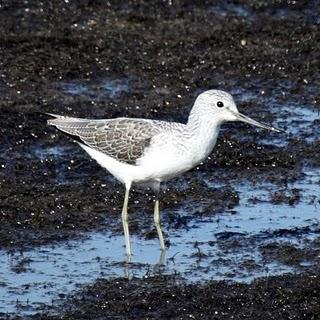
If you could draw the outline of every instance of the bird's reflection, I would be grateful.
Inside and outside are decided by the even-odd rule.
[[[128,279],[128,280],[132,279],[134,272],[134,268],[137,268],[133,260],[132,262],[132,255],[126,255],[126,259],[124,262],[124,277]],[[150,265],[150,267],[153,267],[153,271],[152,274],[157,275],[161,274],[166,264],[166,250],[160,250],[160,253],[158,262],[154,265]]]

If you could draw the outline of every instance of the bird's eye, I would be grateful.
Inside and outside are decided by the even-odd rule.
[[[218,101],[217,104],[218,107],[221,108],[224,106],[224,105],[222,101]]]

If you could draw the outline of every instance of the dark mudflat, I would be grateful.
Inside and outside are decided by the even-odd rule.
[[[72,307],[67,307],[62,317],[48,316],[48,319],[92,319],[93,314],[96,319],[208,319],[314,319],[318,319],[320,308],[319,302],[320,298],[320,282],[318,276],[285,276],[280,278],[262,279],[249,285],[209,282],[203,285],[177,285],[175,279],[160,277],[130,280],[116,279],[112,281],[99,280],[76,297],[72,297],[69,302]],[[43,319],[43,315],[33,317],[33,319]]]
[[[319,208],[318,180],[320,145],[319,95],[320,9],[316,1],[237,1],[233,2],[149,1],[7,1],[0,3],[0,142],[0,248],[5,252],[34,248],[46,244],[58,244],[70,239],[83,239],[88,231],[106,230],[115,237],[122,233],[119,216],[123,195],[123,188],[70,140],[45,124],[46,117],[36,112],[49,112],[81,117],[106,118],[122,116],[184,121],[197,94],[206,89],[217,88],[232,92],[242,113],[286,130],[286,134],[269,133],[237,123],[226,124],[223,128],[217,145],[209,160],[180,178],[169,182],[162,188],[163,230],[179,233],[198,226],[200,220],[219,216],[227,211],[236,217],[244,197],[259,210],[262,204],[287,208],[285,214],[290,215],[290,209],[302,204]],[[309,226],[282,229],[247,237],[224,233],[218,242],[225,252],[237,246],[245,248],[255,243],[263,259],[297,267],[301,274],[260,280],[251,284],[228,284],[224,282],[207,282],[200,284],[182,284],[166,277],[154,277],[129,281],[123,279],[101,280],[67,300],[57,316],[42,314],[34,315],[35,319],[135,319],[186,318],[233,319],[317,319],[319,312],[319,222],[312,220]],[[152,196],[151,191],[137,190],[132,193],[130,206],[131,234],[151,240],[156,234],[151,224]],[[266,196],[250,196],[237,187],[246,183],[266,189]],[[303,186],[307,171],[316,173],[307,193]],[[23,273],[29,262],[22,260],[12,269]],[[259,264],[247,261],[246,268],[259,269]],[[308,242],[307,235],[311,229],[316,236]],[[297,182],[300,188],[290,186]]]

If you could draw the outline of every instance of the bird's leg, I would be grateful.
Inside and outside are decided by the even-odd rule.
[[[166,259],[166,251],[164,250],[160,250],[160,252],[159,263],[157,264],[161,265],[165,265]]]
[[[163,252],[165,249],[165,245],[161,228],[160,221],[159,203],[159,199],[160,183],[158,183],[154,185],[154,189],[156,197],[155,201],[154,210],[154,220],[158,235],[160,243],[160,247]]]
[[[122,211],[122,220],[124,232],[126,249],[127,258],[127,262],[130,262],[131,260],[131,250],[130,239],[128,223],[128,205],[130,186],[126,186],[126,188],[124,200]]]

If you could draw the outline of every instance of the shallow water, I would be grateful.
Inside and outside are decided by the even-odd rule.
[[[265,18],[266,15],[271,15],[274,20],[284,20],[288,18],[299,20],[300,19],[306,20],[310,23],[315,24],[320,24],[320,18],[318,14],[311,9],[313,1],[309,1],[309,7],[304,8],[304,10],[290,9],[286,7],[282,7],[280,3],[278,8],[273,7],[268,9],[268,6],[254,9],[249,6],[250,5],[240,4],[236,2],[230,2],[222,4],[213,5],[209,8],[209,12],[213,15],[220,17],[234,16],[241,19],[245,19],[250,22]]]
[[[209,12],[213,14],[216,14],[220,16],[225,17],[231,14],[242,18],[249,18],[247,17],[254,15],[248,6],[232,3],[227,3],[223,5],[218,5],[212,6],[209,8]]]
[[[79,95],[92,97],[94,100],[98,100],[101,98],[106,99],[104,98],[109,98],[113,99],[118,98],[120,94],[124,92],[128,92],[130,87],[130,79],[126,78],[115,79],[109,78],[103,78],[100,82],[96,83],[90,83],[78,81],[75,81],[59,83],[58,86],[64,92],[67,94],[76,96]]]
[[[320,175],[318,170],[308,169],[305,173],[305,179],[288,185],[288,190],[295,188],[301,190],[301,200],[294,206],[283,204],[277,205],[270,203],[270,197],[275,188],[273,184],[262,184],[236,183],[232,185],[240,194],[240,204],[235,209],[213,217],[197,217],[188,223],[187,228],[178,230],[164,229],[171,244],[166,253],[165,265],[160,265],[159,245],[157,239],[147,240],[132,236],[133,254],[132,265],[128,266],[124,263],[124,240],[122,236],[114,236],[107,232],[92,232],[80,241],[69,241],[55,245],[46,245],[22,252],[9,253],[5,251],[0,251],[0,312],[10,312],[33,313],[44,304],[58,301],[80,285],[92,282],[99,277],[108,278],[119,276],[140,277],[156,273],[179,274],[190,282],[209,279],[249,282],[258,277],[300,271],[294,266],[288,265],[275,260],[265,261],[259,249],[263,245],[276,242],[292,244],[304,248],[311,241],[318,238],[320,232],[319,201],[320,187]],[[313,266],[313,261],[303,261],[300,268]],[[182,207],[179,212],[181,216],[188,214]],[[294,232],[278,232],[282,230],[294,230]],[[163,215],[169,213],[164,210]]]
[[[268,114],[273,114],[275,119],[272,123],[272,126],[279,128],[285,131],[285,135],[281,134],[272,134],[266,133],[264,138],[258,140],[264,144],[272,144],[281,147],[287,145],[289,139],[293,139],[312,143],[319,140],[320,122],[320,111],[312,97],[316,97],[317,88],[312,85],[306,85],[304,89],[305,99],[290,94],[290,90],[295,86],[287,80],[274,85],[279,89],[275,89],[272,95],[266,95],[263,90],[264,84],[258,81],[254,82],[255,90],[242,88],[237,88],[230,91],[235,96],[235,100],[244,104],[244,106],[248,103],[256,104],[261,106],[261,110],[264,110]],[[257,121],[266,122],[262,120],[259,120],[258,116],[253,116]],[[287,97],[285,100],[281,99],[285,96]],[[247,110],[239,110],[245,113]]]

